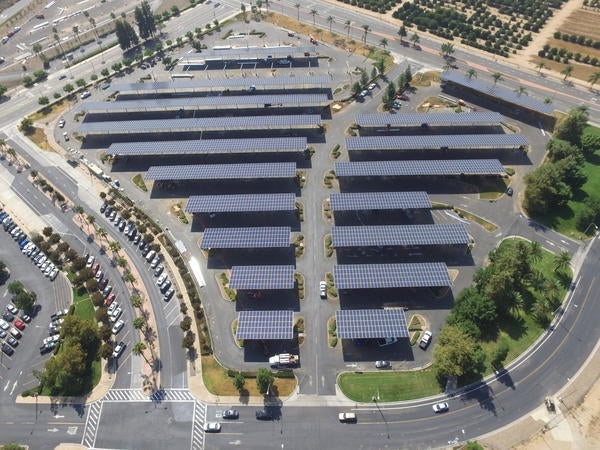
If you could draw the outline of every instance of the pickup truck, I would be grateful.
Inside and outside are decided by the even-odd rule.
[[[357,418],[356,419],[356,414],[351,412],[342,412],[344,413],[339,413],[338,418],[339,416],[339,421],[343,423],[351,423],[356,422]]]
[[[275,355],[269,358],[269,363],[271,367],[289,367],[297,365],[299,359],[298,355],[295,355],[287,353],[283,353],[281,354]]]

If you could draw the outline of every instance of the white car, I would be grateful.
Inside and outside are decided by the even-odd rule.
[[[419,343],[419,347],[424,350],[426,349],[430,342],[432,337],[432,335],[431,331],[425,331],[422,336]]]
[[[92,254],[91,256],[89,256],[87,261],[86,262],[86,266],[87,268],[91,268],[93,264],[94,264],[95,258]]]
[[[92,94],[88,91],[83,91],[81,94],[81,99],[85,99],[91,96]]]
[[[369,90],[373,90],[378,86],[374,83],[370,83],[372,84],[369,84],[368,89]]]
[[[160,286],[167,278],[167,274],[162,273],[164,274],[160,275],[156,282],[157,286]]]
[[[43,339],[43,345],[54,342],[55,344],[60,338],[60,334],[57,334],[53,335]]]
[[[442,413],[448,411],[449,409],[448,403],[444,402],[443,402],[432,405],[432,406],[434,413]]]
[[[112,329],[112,333],[116,335],[116,333],[117,335],[120,331],[124,326],[125,322],[122,320],[118,320],[115,324]]]
[[[49,278],[52,282],[56,278],[59,272],[60,271],[56,268],[54,269],[53,269],[49,276]]]
[[[120,308],[116,308],[111,315],[110,314],[109,320],[114,323],[115,322],[118,320],[122,313],[122,308],[118,307]]]
[[[110,305],[108,309],[108,313],[110,316],[114,312],[117,307],[119,307],[119,303],[115,301],[113,301]]]
[[[60,119],[59,123],[58,121],[58,125],[61,129],[62,128],[65,126],[65,119]]]
[[[124,349],[125,349],[126,345],[124,342],[121,342],[117,344],[113,351],[112,356],[113,358],[117,358],[122,354]]]
[[[327,297],[327,283],[324,281],[320,281],[319,286],[319,290],[321,299],[326,299]]]
[[[0,328],[3,330],[7,330],[9,327],[9,323],[2,319],[0,319]]]
[[[221,431],[221,427],[220,423],[216,422],[208,422],[204,424],[203,428],[205,432],[219,432]]]

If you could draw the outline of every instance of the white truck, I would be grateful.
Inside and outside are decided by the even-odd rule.
[[[269,363],[271,367],[291,367],[297,365],[299,359],[298,355],[295,355],[287,353],[281,353],[283,354],[274,355],[269,358]]]

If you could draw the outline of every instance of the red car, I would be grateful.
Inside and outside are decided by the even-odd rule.
[[[113,301],[115,300],[116,296],[116,294],[114,293],[110,293],[105,300],[105,306],[110,306]]]
[[[20,320],[15,320],[14,325],[16,327],[20,330],[24,330],[26,326],[25,327],[25,323]]]
[[[100,267],[101,266],[97,263],[92,266],[92,271],[95,276],[98,271]]]

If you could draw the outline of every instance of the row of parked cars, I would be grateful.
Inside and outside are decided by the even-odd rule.
[[[57,277],[59,270],[39,248],[32,242],[29,239],[25,232],[18,227],[8,213],[2,212],[0,215],[0,222],[4,228],[18,244],[23,254],[31,258],[33,262],[42,272],[42,273],[52,281]]]
[[[49,325],[49,336],[43,339],[40,348],[40,354],[44,354],[49,352],[55,348],[60,340],[60,331],[62,324],[64,321],[64,316],[68,314],[69,310],[67,309],[63,309],[51,315],[51,321]]]
[[[2,314],[2,319],[0,319],[0,338],[3,339],[1,346],[1,351],[9,356],[13,355],[17,347],[22,336],[22,332],[26,329],[26,324],[32,321],[31,317],[23,312],[19,312],[15,305],[9,302]],[[10,299],[14,301],[16,297],[14,296]]]

